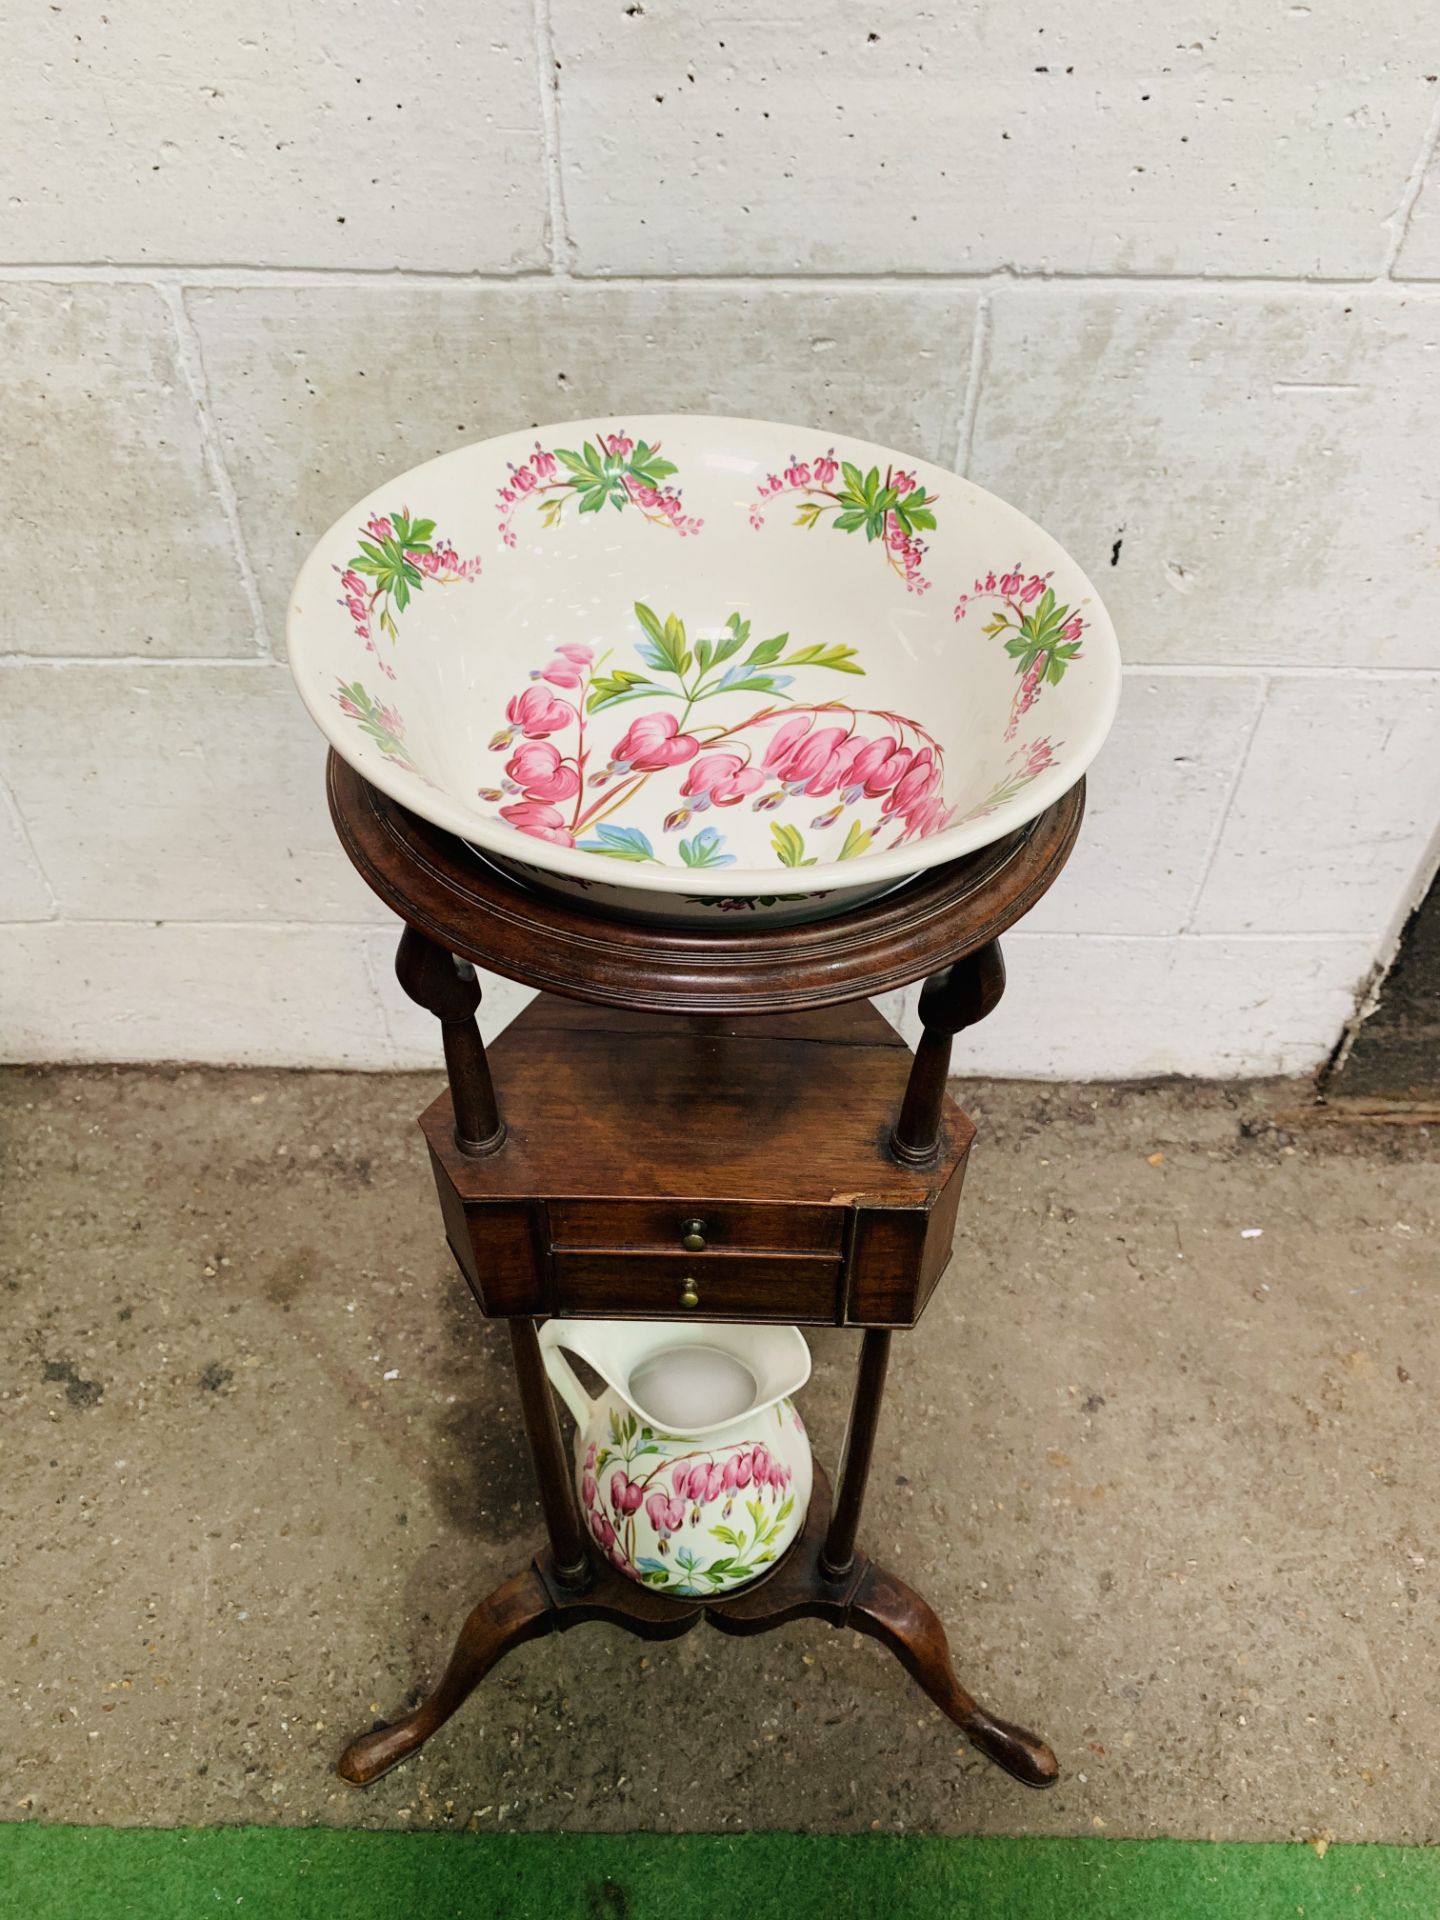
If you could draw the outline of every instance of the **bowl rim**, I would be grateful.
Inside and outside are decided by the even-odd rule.
[[[969,854],[1029,824],[1073,787],[1093,763],[1113,724],[1121,693],[1122,667],[1113,621],[1095,584],[1059,541],[1014,505],[955,471],[922,457],[843,432],[842,428],[701,411],[661,413],[634,407],[622,415],[597,414],[522,427],[468,442],[385,478],[338,516],[312,546],[297,574],[286,611],[287,662],[303,703],[324,738],[359,775],[393,800],[501,862],[517,861],[602,888],[721,898],[797,893],[819,894],[897,881]],[[713,869],[625,864],[622,874],[594,853],[560,846],[459,806],[417,769],[408,774],[368,748],[359,732],[335,724],[332,699],[302,677],[302,668],[316,665],[307,630],[320,631],[312,596],[333,569],[332,544],[362,516],[416,477],[483,448],[574,430],[588,434],[622,429],[637,420],[667,432],[696,426],[763,429],[766,433],[827,435],[851,448],[907,463],[941,481],[960,482],[978,501],[994,504],[1065,557],[1096,611],[1086,642],[1095,694],[1082,738],[1067,733],[1065,761],[1032,778],[1019,794],[987,814],[894,848],[798,869],[768,866]]]

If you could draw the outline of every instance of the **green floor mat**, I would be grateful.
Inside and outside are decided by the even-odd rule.
[[[0,1913],[10,1920],[152,1920],[227,1913],[263,1920],[490,1920],[791,1920],[869,1916],[892,1920],[1292,1920],[1433,1920],[1440,1911],[1440,1851],[1336,1844],[1321,1856],[1306,1846],[1168,1841],[991,1838],[540,1834],[478,1836],[282,1828],[116,1829],[23,1824],[0,1827]]]

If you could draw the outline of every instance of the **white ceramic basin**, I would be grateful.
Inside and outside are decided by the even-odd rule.
[[[289,659],[302,697],[328,740],[368,781],[532,884],[585,897],[596,909],[664,920],[809,919],[837,911],[1016,830],[1070,788],[1095,756],[1112,722],[1121,677],[1114,631],[1094,587],[1052,538],[1014,509],[956,475],[883,447],[807,428],[712,416],[631,417],[564,424],[481,442],[428,462],[371,493],[325,534],[300,570],[288,616]]]

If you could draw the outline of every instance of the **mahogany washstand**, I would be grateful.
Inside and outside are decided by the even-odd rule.
[[[993,1010],[1005,986],[998,937],[1042,897],[1068,859],[1083,814],[1083,781],[1024,830],[837,918],[790,927],[745,927],[741,913],[699,930],[622,923],[530,892],[479,861],[460,841],[381,795],[332,752],[327,773],[332,818],[349,859],[404,923],[396,969],[406,994],[439,1018],[450,1087],[422,1114],[449,1244],[483,1314],[508,1319],[520,1400],[549,1538],[532,1562],[471,1610],[440,1682],[415,1710],[354,1739],[337,1764],[342,1778],[363,1787],[405,1758],[451,1717],[499,1659],[526,1639],[600,1620],[649,1638],[675,1638],[701,1620],[740,1636],[810,1616],[878,1638],[979,1751],[1028,1786],[1052,1785],[1059,1763],[1043,1739],[987,1713],[956,1680],[942,1623],[924,1600],[856,1547],[893,1328],[914,1326],[948,1261],[973,1125],[944,1092],[953,1036]],[[537,1339],[537,1321],[550,1315],[791,1321],[864,1330],[836,1500],[820,1467],[803,1533],[765,1578],[718,1600],[675,1600],[631,1581],[590,1548]],[[477,964],[541,990],[486,1052],[479,1034]],[[914,1057],[868,998],[922,978],[922,1039]]]

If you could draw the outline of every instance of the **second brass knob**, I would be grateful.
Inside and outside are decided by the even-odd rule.
[[[686,1251],[697,1252],[706,1250],[707,1242],[705,1236],[705,1221],[693,1217],[684,1221],[681,1226],[681,1245]]]

